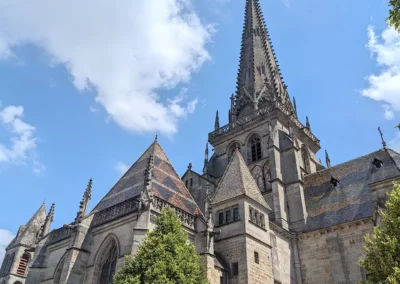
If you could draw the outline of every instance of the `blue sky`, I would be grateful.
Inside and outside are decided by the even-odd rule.
[[[113,0],[97,5],[94,0],[57,2],[39,0],[34,3],[18,0],[0,0],[0,52],[0,183],[1,191],[0,222],[0,250],[46,199],[47,208],[55,201],[56,210],[53,228],[72,221],[89,178],[93,178],[91,209],[119,178],[126,166],[132,164],[149,145],[157,132],[160,142],[179,174],[183,174],[190,161],[195,169],[201,171],[207,134],[213,130],[215,111],[219,109],[221,124],[226,124],[230,95],[235,91],[245,0],[222,0],[188,1],[184,4],[179,0],[118,1],[118,7]],[[388,144],[400,151],[400,137],[394,127],[400,120],[400,36],[385,26],[388,9],[385,0],[322,1],[312,0],[260,0],[282,72],[290,94],[296,97],[299,117],[304,122],[309,115],[312,131],[321,141],[320,157],[324,160],[323,150],[328,149],[333,165],[379,149],[381,145],[377,127],[381,126]]]

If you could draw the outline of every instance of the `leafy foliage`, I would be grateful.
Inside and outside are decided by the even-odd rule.
[[[391,9],[389,12],[389,16],[388,18],[390,25],[394,26],[395,29],[400,32],[400,0],[390,0],[389,5],[390,7],[391,5]]]
[[[208,283],[205,272],[200,263],[200,258],[195,249],[195,246],[189,242],[187,234],[182,228],[181,222],[173,209],[169,208],[163,211],[161,216],[157,220],[157,226],[147,237],[142,243],[136,256],[128,256],[124,267],[115,275],[114,284],[204,284]]]
[[[386,203],[386,211],[381,212],[382,220],[382,225],[374,228],[372,238],[368,235],[365,236],[366,244],[365,248],[366,254],[365,259],[361,260],[360,264],[365,270],[368,276],[368,280],[364,283],[387,283],[389,284],[400,283],[400,185],[395,185],[393,191],[388,195],[389,199]]]

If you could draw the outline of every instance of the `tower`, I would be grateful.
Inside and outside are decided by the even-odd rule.
[[[320,147],[320,142],[312,133],[308,120],[305,126],[297,119],[297,110],[290,100],[287,88],[283,80],[268,31],[266,27],[258,0],[246,0],[245,15],[241,46],[240,59],[235,100],[230,102],[230,115],[229,124],[216,128],[221,125],[219,119],[213,132],[209,133],[208,141],[214,148],[214,153],[207,165],[207,173],[211,180],[219,182],[236,148],[240,151],[263,196],[272,210],[269,218],[285,229],[302,230],[307,217],[307,211],[305,206],[303,177],[308,174],[314,173],[319,166],[315,156]]]
[[[215,238],[215,252],[229,267],[230,273],[228,283],[241,284],[250,283],[259,284],[263,283],[268,284],[274,283],[272,268],[271,249],[269,231],[269,225],[268,214],[271,210],[261,194],[242,156],[237,148],[236,148],[212,199],[212,207],[215,223],[215,228],[221,232]]]
[[[20,226],[16,236],[7,247],[5,256],[0,271],[0,283],[25,283],[25,280],[28,273],[28,267],[33,256],[30,248],[34,247],[40,235],[43,231],[43,227],[45,224],[46,217],[45,202],[40,207],[26,224]]]

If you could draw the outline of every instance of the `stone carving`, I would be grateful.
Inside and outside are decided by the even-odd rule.
[[[92,226],[95,227],[121,217],[130,213],[135,212],[139,209],[138,203],[138,199],[137,198],[133,198],[128,200],[111,207],[97,213],[94,217],[92,222]]]
[[[210,133],[209,134],[209,142],[210,142],[223,135],[234,130],[240,126],[242,126],[256,119],[269,113],[274,107],[274,106],[270,105],[263,108],[261,108],[248,115],[241,118],[231,123],[221,127]],[[275,109],[279,109],[281,111],[285,114],[289,116],[292,123],[294,125],[299,129],[303,131],[311,140],[319,144],[319,140],[312,134],[310,130],[309,130],[298,121],[295,116],[291,115],[290,111],[285,105],[275,101]]]
[[[48,244],[52,244],[60,241],[70,237],[72,232],[72,229],[66,227],[62,227],[51,232],[49,239]]]
[[[187,213],[182,210],[177,208],[162,200],[156,197],[155,197],[153,201],[153,205],[155,210],[159,213],[165,208],[166,208],[170,207],[174,209],[182,223],[187,226],[194,229],[195,220],[195,216],[192,215]]]
[[[252,171],[252,175],[257,184],[258,187],[261,192],[263,192],[265,189],[264,177],[262,169],[260,166],[256,165],[253,169]]]

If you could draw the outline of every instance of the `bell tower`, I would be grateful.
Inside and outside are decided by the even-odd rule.
[[[269,33],[264,21],[260,5],[258,0],[246,0],[245,7],[245,16],[242,36],[239,69],[238,73],[236,94],[230,98],[228,124],[224,125],[217,113],[215,130],[209,134],[208,141],[214,148],[214,152],[207,164],[205,170],[212,181],[219,182],[236,148],[240,151],[263,196],[271,208],[270,219],[287,230],[301,230],[305,223],[307,218],[303,189],[303,176],[315,172],[323,166],[316,160],[316,154],[320,147],[320,141],[312,134],[309,119],[304,126],[297,117],[297,106],[291,102],[286,85],[283,80],[276,57]]]

